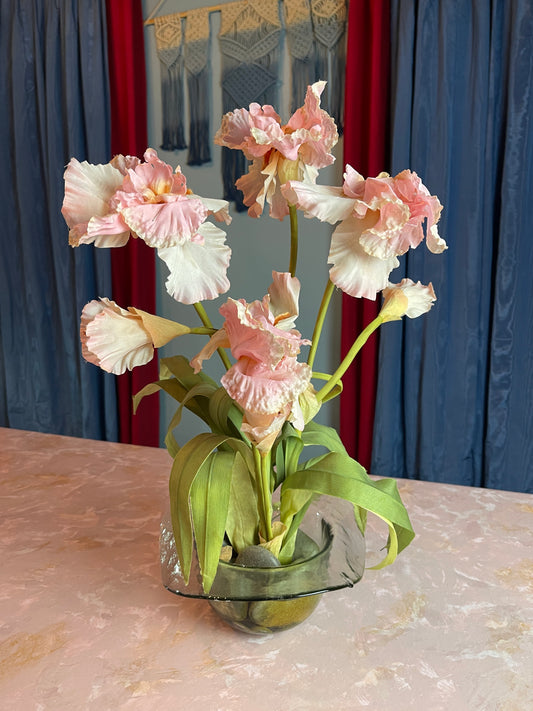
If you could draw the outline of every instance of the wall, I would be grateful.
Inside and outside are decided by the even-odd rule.
[[[218,309],[228,296],[250,300],[262,298],[271,282],[271,271],[287,271],[289,260],[289,225],[288,216],[282,223],[267,216],[267,212],[258,220],[232,210],[233,221],[227,229],[227,241],[233,252],[228,274],[231,285],[229,293],[204,304],[215,326],[221,325]],[[154,25],[145,27],[145,43],[148,91],[148,128],[150,145],[158,150],[159,156],[173,166],[180,165],[193,192],[208,197],[222,198],[220,159],[221,148],[213,146],[213,164],[198,167],[186,165],[186,152],[167,152],[159,149],[161,142],[161,106],[159,61],[156,51]],[[315,220],[307,220],[301,214],[299,222],[300,249],[297,275],[302,283],[298,328],[306,338],[311,338],[316,315],[327,280],[326,264],[332,228]],[[336,293],[332,302],[314,367],[319,372],[333,372],[339,361],[340,325],[340,293]],[[161,260],[157,260],[158,278],[158,314],[189,325],[199,325],[194,308],[176,303],[167,293],[165,287],[166,267]],[[212,119],[211,134],[215,133],[220,124],[222,102],[220,84],[220,59],[217,37],[221,15],[214,11],[211,15]],[[202,347],[205,337],[192,336],[173,342],[161,350],[159,355],[168,356],[179,352],[191,357]],[[342,139],[334,150],[337,159],[334,165],[321,171],[318,182],[331,185],[342,183]],[[161,15],[206,6],[201,0],[165,1],[157,14]],[[281,107],[275,107],[284,122],[288,119],[289,76],[286,60],[282,76]],[[178,442],[183,443],[200,431],[200,422],[192,416],[184,418],[178,433]],[[338,420],[338,400],[325,404],[317,420],[336,428]],[[175,409],[175,402],[163,394],[161,400],[161,431],[163,436]],[[222,373],[214,356],[207,365],[207,372],[214,378]],[[155,0],[144,0],[144,16],[148,17],[157,4]]]

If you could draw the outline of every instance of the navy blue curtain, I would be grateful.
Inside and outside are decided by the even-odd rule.
[[[378,390],[373,447],[372,473],[494,488],[533,492],[533,236],[530,213],[533,193],[533,3],[529,0],[457,0],[399,0],[392,4],[392,173],[411,167],[445,206],[440,229],[450,248],[442,255],[432,255],[422,246],[404,257],[402,269],[392,274],[433,282],[439,300],[428,315],[381,328]]]
[[[2,199],[2,223],[0,239],[0,425],[31,430],[114,440],[117,436],[115,381],[81,359],[79,341],[79,315],[84,304],[96,295],[111,293],[110,263],[108,250],[68,247],[68,231],[60,212],[63,196],[63,171],[71,156],[99,163],[109,160],[110,120],[104,0],[63,0],[1,0],[0,21],[0,188]]]

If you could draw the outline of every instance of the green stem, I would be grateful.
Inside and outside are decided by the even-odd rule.
[[[267,541],[272,540],[273,536],[272,529],[272,510],[270,486],[270,451],[266,453],[262,453],[255,447],[253,447],[259,508],[261,523],[261,532]]]
[[[297,260],[298,254],[298,221],[297,210],[294,205],[289,205],[290,227],[291,234],[290,255],[290,259],[289,270],[293,278],[296,273]]]
[[[310,349],[307,363],[312,368],[316,354],[317,349],[325,318],[332,295],[335,287],[331,280],[328,280],[320,306],[318,313],[312,338],[312,343]]]
[[[216,328],[200,327],[194,327],[189,329],[191,334],[202,335],[207,335],[211,336],[212,335],[216,332]]]
[[[351,364],[355,357],[359,351],[367,341],[370,336],[384,321],[382,315],[378,313],[378,316],[363,330],[354,343],[342,361],[338,368],[325,385],[317,392],[316,396],[319,401],[323,401],[325,396],[335,387]]]
[[[203,306],[200,302],[193,303],[193,305],[204,326],[205,327],[214,331],[212,324]],[[231,368],[231,363],[225,350],[221,348],[218,348],[217,351],[227,371]]]
[[[271,466],[271,453],[270,450],[265,453],[261,453],[261,469],[262,487],[264,499],[266,532],[266,538],[268,542],[273,539],[272,523],[272,506],[270,484],[271,476],[270,472]]]

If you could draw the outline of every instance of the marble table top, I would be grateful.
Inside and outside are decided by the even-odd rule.
[[[393,565],[381,571],[368,571],[357,586],[325,595],[310,619],[292,630],[259,638],[238,633],[219,620],[206,602],[173,596],[161,586],[158,559],[158,526],[166,503],[170,459],[165,450],[0,429],[0,708],[4,711],[138,710],[239,711],[341,711],[359,709],[378,711],[526,711],[533,708],[533,495],[400,480],[400,490],[418,537]],[[381,540],[372,528],[366,541],[369,550]]]

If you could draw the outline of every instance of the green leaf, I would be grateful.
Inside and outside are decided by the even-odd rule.
[[[242,441],[221,434],[201,433],[185,444],[177,453],[172,467],[169,481],[170,511],[177,552],[185,582],[188,583],[191,567],[193,540],[193,525],[190,508],[190,494],[193,483],[200,469],[213,451],[222,446],[226,445],[239,452],[246,462],[248,467],[254,467],[253,456],[250,450]]]
[[[283,429],[282,436],[277,442],[275,452],[275,458],[276,464],[274,490],[283,482],[288,475],[298,469],[299,460],[304,444],[299,433],[292,426],[286,423]]]
[[[225,531],[234,461],[238,455],[234,452],[220,452],[214,451],[207,458],[199,469],[190,489],[190,502],[194,532],[203,585],[205,592],[209,592],[216,574]]]
[[[227,440],[225,436],[208,433],[202,433],[193,438],[180,449],[175,458],[171,471],[169,483],[170,509],[172,523],[178,556],[186,584],[189,580],[192,556],[193,536],[193,529],[189,504],[190,490],[195,477],[209,455],[221,444]]]
[[[293,556],[296,539],[296,535],[300,524],[310,504],[314,497],[313,493],[305,490],[291,489],[283,489],[280,504],[280,520],[288,527],[279,557],[281,564],[286,564],[291,562]]]
[[[235,458],[231,483],[229,504],[226,525],[226,532],[234,549],[239,553],[249,546],[257,544],[258,540],[259,521],[257,493],[255,489],[253,476],[241,455],[237,454]]]
[[[384,559],[373,568],[380,568],[393,562],[397,554],[409,544],[415,535],[406,510],[400,498],[395,480],[387,479],[372,481],[368,476],[364,468],[350,457],[337,452],[333,452],[308,461],[302,469],[287,477],[282,488],[282,497],[285,491],[295,489],[333,496],[344,499],[365,510],[375,514],[386,522],[389,528],[388,552]],[[357,520],[360,528],[362,520]]]
[[[216,381],[211,378],[202,371],[195,373],[188,360],[183,355],[160,359],[160,379],[166,379],[173,376],[188,389],[200,381],[209,383],[215,387],[219,387]]]
[[[217,431],[226,433],[235,436],[243,436],[240,430],[243,417],[242,413],[223,387],[219,387],[213,394],[210,399],[209,406],[210,415]]]
[[[133,410],[134,414],[135,414],[142,399],[146,396],[158,392],[161,388],[161,387],[158,381],[148,384],[144,387],[137,393],[132,397],[133,403]]]
[[[305,446],[316,445],[323,446],[331,452],[336,452],[347,455],[346,450],[336,430],[333,428],[311,421],[305,427],[302,433],[302,440]]]

